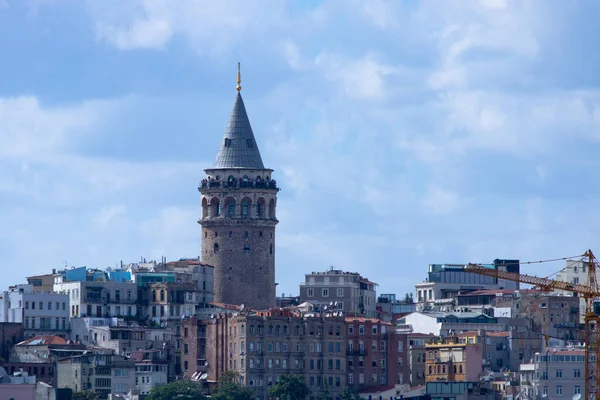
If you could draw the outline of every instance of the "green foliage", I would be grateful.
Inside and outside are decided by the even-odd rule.
[[[411,293],[406,293],[405,295],[404,302],[409,304],[413,304],[414,302],[413,294]]]
[[[320,391],[317,396],[317,400],[331,400],[331,395],[328,389],[328,385],[325,383]]]
[[[90,390],[85,390],[87,391],[79,392],[74,392],[72,398],[72,400],[100,400],[100,398],[99,394],[94,391]]]
[[[342,394],[342,400],[362,400],[362,399],[357,393],[353,393],[350,389],[346,388]]]
[[[152,388],[148,395],[146,396],[145,400],[171,400],[175,399],[180,400],[204,400],[205,398],[199,385],[189,381],[180,380],[161,386]]]
[[[226,371],[219,380],[217,388],[212,392],[212,399],[221,400],[254,400],[254,396],[251,389],[238,383],[239,375],[233,371]]]
[[[280,400],[303,400],[310,394],[310,390],[306,384],[304,376],[300,375],[286,374],[288,375],[281,375],[278,382],[269,389],[269,395]]]

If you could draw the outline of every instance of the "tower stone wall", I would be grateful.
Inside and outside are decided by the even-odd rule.
[[[214,301],[229,304],[244,305],[254,309],[266,309],[275,306],[276,291],[275,274],[275,228],[277,223],[276,212],[278,186],[271,176],[272,170],[264,167],[246,112],[245,107],[239,92],[214,167],[205,170],[206,176],[200,184],[202,214],[198,222],[202,228],[202,260],[215,267],[214,276]]]

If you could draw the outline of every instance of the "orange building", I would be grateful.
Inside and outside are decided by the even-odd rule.
[[[426,378],[426,382],[479,382],[479,376],[483,370],[483,347],[476,332],[463,334],[459,337],[452,337],[448,338],[443,342],[425,344],[426,356],[426,364],[425,368]]]

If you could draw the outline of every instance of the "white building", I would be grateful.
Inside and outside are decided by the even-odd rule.
[[[473,331],[482,329],[489,331],[502,331],[506,330],[506,324],[498,324],[496,318],[490,317],[485,314],[477,312],[415,312],[398,319],[398,324],[407,324],[412,326],[413,332],[445,337],[451,334],[455,334],[468,331]]]
[[[135,360],[136,377],[135,379],[136,387],[141,395],[145,395],[149,393],[152,388],[164,385],[168,383],[168,372],[169,368],[164,356],[157,350],[152,350],[148,351],[139,351],[132,354],[131,358]]]
[[[535,354],[534,362],[530,364],[522,364],[520,369],[521,377],[521,386],[524,392],[531,398],[542,398],[571,400],[578,395],[582,395],[585,389],[584,370],[585,372],[585,353],[583,347],[563,347],[561,348],[551,348],[544,352]]]
[[[69,315],[72,317],[95,317],[99,318],[122,317],[132,317],[137,315],[137,308],[136,304],[138,297],[138,293],[136,284],[132,282],[92,281],[66,281],[62,275],[55,276],[54,291],[67,294],[69,301]]]
[[[571,260],[567,260],[565,268],[556,274],[555,280],[576,284],[588,285],[588,273],[587,262],[580,260],[581,261]],[[579,308],[580,323],[584,323],[586,307],[585,299],[581,296]],[[554,289],[555,293],[569,296],[573,296],[573,293],[562,290]],[[600,271],[596,270],[596,279],[600,279]]]
[[[0,297],[0,322],[14,322],[23,324],[25,339],[39,335],[54,335],[66,338],[69,332],[69,319],[68,296],[60,293],[33,291],[33,285],[19,285],[8,288],[10,289],[1,293]]]

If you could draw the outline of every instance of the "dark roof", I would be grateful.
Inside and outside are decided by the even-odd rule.
[[[217,169],[224,168],[236,168],[265,169],[261,157],[248,117],[241,94],[238,92],[222,142],[215,162],[213,168]]]

